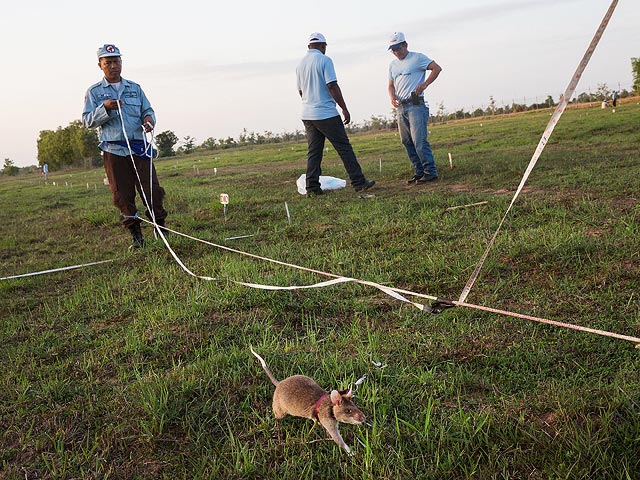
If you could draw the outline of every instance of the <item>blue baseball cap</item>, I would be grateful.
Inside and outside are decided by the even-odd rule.
[[[121,56],[119,49],[115,45],[111,44],[106,44],[100,47],[99,47],[97,51],[97,55],[98,59],[105,57],[110,57]]]

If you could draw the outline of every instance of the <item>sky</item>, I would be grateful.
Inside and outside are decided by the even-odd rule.
[[[611,2],[607,0],[408,0],[394,2],[374,0],[303,2],[299,0],[207,2],[194,0],[141,2],[114,0],[107,2],[25,0],[4,4],[0,16],[1,73],[0,78],[0,166],[7,157],[20,167],[37,164],[37,141],[40,131],[58,129],[81,117],[86,88],[102,79],[95,52],[100,45],[111,42],[120,48],[123,61],[122,76],[141,84],[157,115],[156,133],[171,129],[180,139],[190,135],[199,144],[208,138],[238,137],[243,131],[283,133],[302,129],[294,68],[306,52],[309,34],[320,31],[327,39],[327,55],[331,57],[353,122],[359,123],[377,115],[389,116],[392,109],[387,92],[388,66],[393,57],[387,50],[389,36],[395,31],[404,31],[410,50],[424,53],[444,68],[440,76],[425,92],[433,113],[442,104],[446,112],[487,106],[491,95],[498,104],[542,102],[550,94],[556,100],[565,89]],[[621,0],[575,92],[595,92],[599,84],[631,90],[631,58],[640,56],[640,0]]]

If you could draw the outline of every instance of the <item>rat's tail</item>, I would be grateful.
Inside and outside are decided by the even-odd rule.
[[[278,382],[279,383],[267,366],[266,363],[263,358],[254,351],[251,345],[250,344],[250,349],[252,353],[260,362],[263,368],[273,384],[277,386]]]

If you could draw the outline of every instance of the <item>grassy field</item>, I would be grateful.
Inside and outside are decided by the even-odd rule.
[[[640,351],[633,343],[461,307],[435,315],[396,300],[374,288],[352,283],[317,289],[271,292],[239,286],[233,280],[283,286],[314,284],[328,277],[255,259],[176,235],[168,237],[172,248],[193,273],[220,279],[208,282],[187,275],[145,224],[148,247],[132,253],[99,170],[54,172],[46,186],[39,175],[0,179],[0,277],[111,259],[111,263],[0,282],[0,479],[321,479],[640,479]],[[303,143],[245,148],[157,161],[158,174],[167,192],[168,227],[197,238],[288,263],[435,296],[457,298],[497,227],[551,114],[550,110],[507,117],[485,118],[431,126],[430,132],[441,180],[427,186],[405,186],[412,173],[396,132],[353,136],[352,141],[366,174],[379,183],[364,199],[348,188],[310,199],[296,193],[295,180],[304,171],[306,147]],[[567,110],[502,231],[470,295],[468,302],[640,337],[640,105],[631,102],[616,109]],[[344,388],[366,373],[354,400],[367,416],[366,425],[340,428],[354,455],[348,456],[308,419],[286,417],[275,428],[270,404],[273,387],[248,348],[250,343],[266,360],[277,377],[307,374],[325,388]],[[340,161],[332,149],[325,154],[324,174],[345,178]],[[223,191],[231,196],[226,218],[218,199]],[[448,207],[487,201],[482,205],[445,212]]]

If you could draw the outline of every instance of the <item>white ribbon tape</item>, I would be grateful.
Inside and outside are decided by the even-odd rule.
[[[476,280],[504,222],[541,154],[545,147],[557,123],[564,111],[577,86],[578,82],[582,75],[596,47],[600,40],[618,2],[618,0],[613,0],[590,44],[575,72],[566,90],[547,125],[543,134],[509,206],[497,228],[486,249],[459,297],[459,302],[464,302],[471,290]]]

